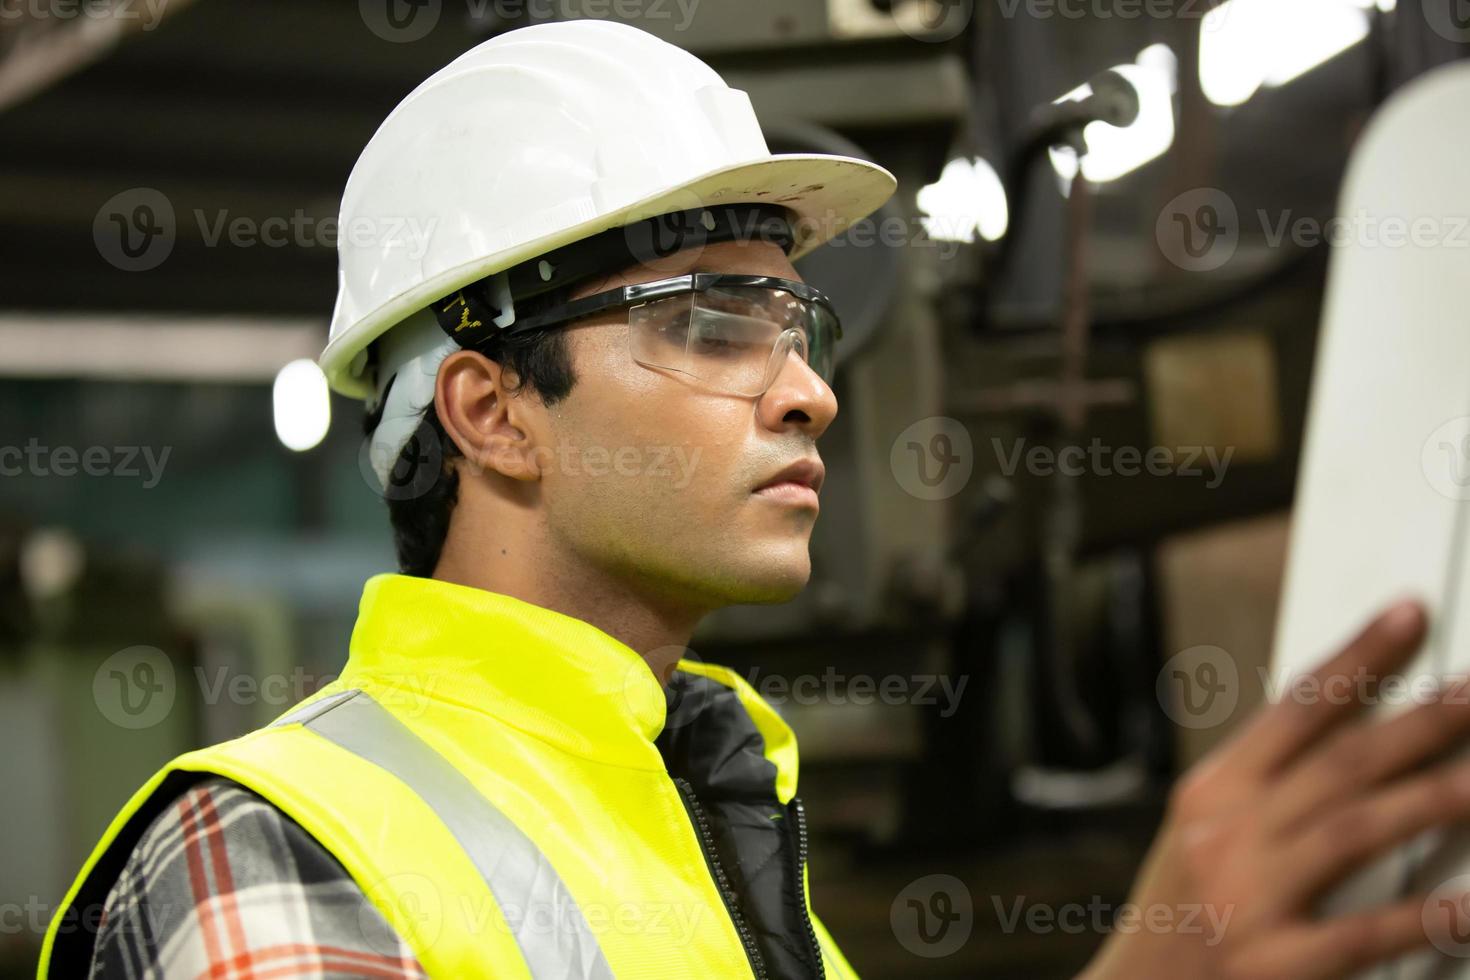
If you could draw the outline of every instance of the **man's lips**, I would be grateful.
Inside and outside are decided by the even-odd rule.
[[[819,506],[817,492],[807,485],[791,482],[782,482],[753,491],[754,495],[779,503],[810,507],[814,509]]]
[[[785,483],[793,483],[808,487],[814,491],[819,491],[825,476],[825,467],[818,458],[806,457],[789,464],[764,482],[755,488],[759,490]]]
[[[787,466],[755,489],[754,494],[776,502],[818,507],[818,492],[825,476],[825,469],[819,459],[805,458]]]

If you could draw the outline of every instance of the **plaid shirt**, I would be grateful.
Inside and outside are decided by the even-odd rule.
[[[427,975],[406,943],[369,901],[339,862],[300,826],[267,800],[231,780],[213,776],[194,785],[149,824],[107,897],[90,969],[91,978],[200,978],[234,980],[292,977],[423,977]]]

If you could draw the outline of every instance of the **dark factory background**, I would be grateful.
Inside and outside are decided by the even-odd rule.
[[[828,470],[808,589],[790,605],[725,609],[704,623],[693,644],[700,658],[733,666],[775,704],[800,736],[803,797],[813,818],[812,904],[866,977],[1072,977],[1105,936],[1096,923],[1048,927],[1025,910],[1122,903],[1174,779],[1262,698],[1248,682],[1230,711],[1201,725],[1158,682],[1168,658],[1200,644],[1223,647],[1245,668],[1268,662],[1330,244],[1317,230],[1332,215],[1346,160],[1366,119],[1399,85],[1467,51],[1450,14],[1419,0],[1086,0],[675,0],[365,3],[313,0],[5,3],[0,29],[0,766],[0,975],[30,975],[50,911],[117,808],[167,758],[268,722],[341,669],[363,579],[394,567],[385,509],[366,462],[358,403],[328,393],[315,367],[337,287],[332,223],[348,170],[379,121],[421,79],[478,41],[529,22],[583,16],[622,17],[698,54],[752,99],[772,150],[864,155],[898,175],[899,194],[865,225],[797,264],[804,277],[835,296],[847,327],[836,386],[842,411],[820,445]],[[157,707],[119,697],[115,674],[161,655]]]

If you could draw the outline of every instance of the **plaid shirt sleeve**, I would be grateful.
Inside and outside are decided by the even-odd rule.
[[[427,975],[408,946],[329,851],[274,805],[236,782],[212,776],[194,785],[153,821],[135,847],[106,899],[91,964],[90,978],[209,978],[215,980],[279,977],[423,977]]]

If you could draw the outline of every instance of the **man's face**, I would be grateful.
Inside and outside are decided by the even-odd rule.
[[[810,575],[809,540],[818,506],[798,492],[756,492],[794,461],[819,459],[814,443],[837,414],[836,395],[793,351],[766,393],[758,397],[718,393],[684,374],[641,365],[630,358],[626,307],[566,327],[576,383],[569,397],[546,409],[556,457],[542,472],[542,495],[549,532],[578,560],[590,562],[674,602],[712,607],[734,604],[789,601],[806,583]],[[800,278],[782,250],[773,243],[735,241],[693,250],[580,287],[574,296],[699,271]]]

